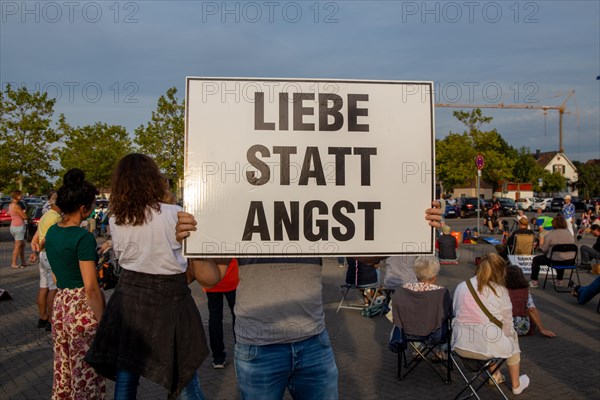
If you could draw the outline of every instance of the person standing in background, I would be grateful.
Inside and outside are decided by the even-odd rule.
[[[30,265],[26,263],[24,252],[25,248],[25,242],[26,222],[27,216],[20,203],[22,199],[22,192],[19,190],[15,190],[11,192],[11,202],[8,208],[8,213],[11,217],[10,232],[14,239],[14,246],[12,256],[11,268],[16,269],[20,269]],[[21,264],[17,264],[17,260],[19,257],[21,261]]]
[[[562,210],[562,214],[567,224],[567,230],[572,234],[570,235],[574,235],[573,224],[573,218],[575,214],[575,208],[574,204],[571,203],[571,196],[567,194],[564,198],[564,204]]]
[[[234,339],[235,342],[235,315],[234,310],[236,293],[236,289],[239,283],[239,272],[237,259],[233,258],[230,262],[224,277],[218,284],[210,288],[203,288],[207,295],[209,315],[209,336],[210,346],[213,358],[213,369],[223,369],[226,364],[226,355],[224,341],[223,318],[223,298],[225,298],[231,313]]]
[[[57,196],[54,191],[49,200],[50,209],[44,214],[38,223],[38,228],[31,242],[32,252],[29,261],[34,262],[39,258],[40,286],[37,299],[39,317],[37,327],[46,329],[46,331],[51,331],[51,317],[54,299],[57,291],[57,288],[47,256],[45,249],[45,239],[48,229],[52,226],[61,221],[62,217],[60,213],[61,211],[55,203]]]
[[[84,399],[88,400],[104,399],[106,390],[105,379],[100,376],[83,359],[91,344],[104,311],[105,301],[97,280],[96,271],[96,241],[93,235],[80,227],[82,221],[89,217],[95,205],[96,188],[86,180],[83,171],[73,168],[65,174],[62,187],[58,190],[57,205],[64,213],[62,220],[48,229],[45,244],[48,260],[55,276],[58,289],[54,302],[52,321],[54,356],[54,374],[52,394],[52,400],[67,399]]]

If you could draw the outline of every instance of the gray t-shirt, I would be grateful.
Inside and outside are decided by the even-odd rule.
[[[384,278],[384,286],[387,288],[395,288],[403,285],[407,283],[416,283],[417,279],[414,270],[414,263],[417,257],[418,256],[411,256],[406,255],[402,256],[392,256],[387,258],[385,262],[386,266]]]
[[[262,345],[297,342],[319,334],[325,329],[322,295],[322,267],[320,259],[238,259],[240,284],[237,289],[235,310],[236,320],[235,324],[236,340],[243,344],[252,345]]]

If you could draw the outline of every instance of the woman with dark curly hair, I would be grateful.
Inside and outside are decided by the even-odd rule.
[[[56,280],[58,290],[54,300],[52,322],[54,349],[54,374],[52,399],[103,399],[105,395],[105,379],[100,376],[83,359],[91,344],[103,313],[105,302],[96,277],[96,242],[93,235],[79,225],[89,216],[94,208],[96,189],[92,184],[86,181],[83,171],[71,168],[64,176],[63,185],[58,191],[56,204],[64,214],[62,220],[49,228],[45,238],[46,255]]]
[[[156,164],[150,157],[140,154],[129,154],[120,160],[112,175],[110,206],[110,227],[114,249],[123,271],[114,292],[109,301],[94,342],[86,357],[87,361],[101,374],[116,381],[114,396],[116,400],[135,399],[140,375],[161,385],[169,391],[169,399],[204,399],[197,376],[196,371],[208,354],[208,349],[200,315],[190,292],[186,275],[187,263],[181,252],[181,244],[175,239],[175,228],[180,207],[172,203],[166,180],[161,174]]]

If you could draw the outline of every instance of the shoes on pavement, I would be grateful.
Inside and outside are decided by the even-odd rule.
[[[48,321],[49,320],[39,319],[38,318],[37,328],[44,328],[49,324]]]
[[[45,328],[45,331],[51,332],[52,330],[52,326],[50,322],[48,322]]]
[[[538,286],[538,282],[536,281],[532,281],[534,280],[530,281],[530,288],[537,288]]]
[[[529,385],[530,381],[529,377],[526,375],[521,375],[519,378],[519,385],[517,388],[513,388],[512,390],[513,394],[518,395],[522,393]]]

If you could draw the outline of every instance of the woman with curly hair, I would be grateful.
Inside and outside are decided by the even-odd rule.
[[[487,360],[493,358],[505,358],[511,380],[513,394],[517,395],[522,393],[529,385],[529,379],[527,375],[519,375],[520,369],[520,350],[517,335],[513,327],[512,306],[506,285],[506,263],[498,254],[487,254],[481,261],[476,271],[476,275],[465,282],[460,283],[457,287],[454,294],[453,307],[455,314],[453,322],[452,350],[462,357],[481,360]],[[497,383],[504,381],[504,377],[497,371],[494,377]],[[484,308],[489,311],[489,316],[485,313]]]
[[[208,354],[208,349],[200,315],[191,294],[186,276],[187,264],[181,253],[181,244],[175,239],[175,228],[180,207],[172,203],[166,180],[161,174],[156,164],[150,157],[140,154],[129,154],[120,160],[113,173],[109,208],[111,213],[109,223],[115,252],[123,271],[114,292],[109,301],[95,340],[85,359],[101,374],[116,381],[114,396],[116,400],[135,399],[140,375],[165,387],[169,392],[169,399],[204,399],[197,376],[196,371]]]
[[[45,238],[45,247],[46,255],[56,280],[58,290],[54,300],[52,320],[54,355],[54,373],[52,399],[103,399],[105,395],[105,379],[98,375],[91,366],[84,361],[84,357],[91,344],[103,313],[105,302],[96,277],[96,242],[93,235],[79,225],[89,216],[94,208],[96,189],[92,184],[86,181],[83,171],[71,168],[64,176],[63,185],[58,191],[56,204],[64,214],[62,220],[49,228]]]

